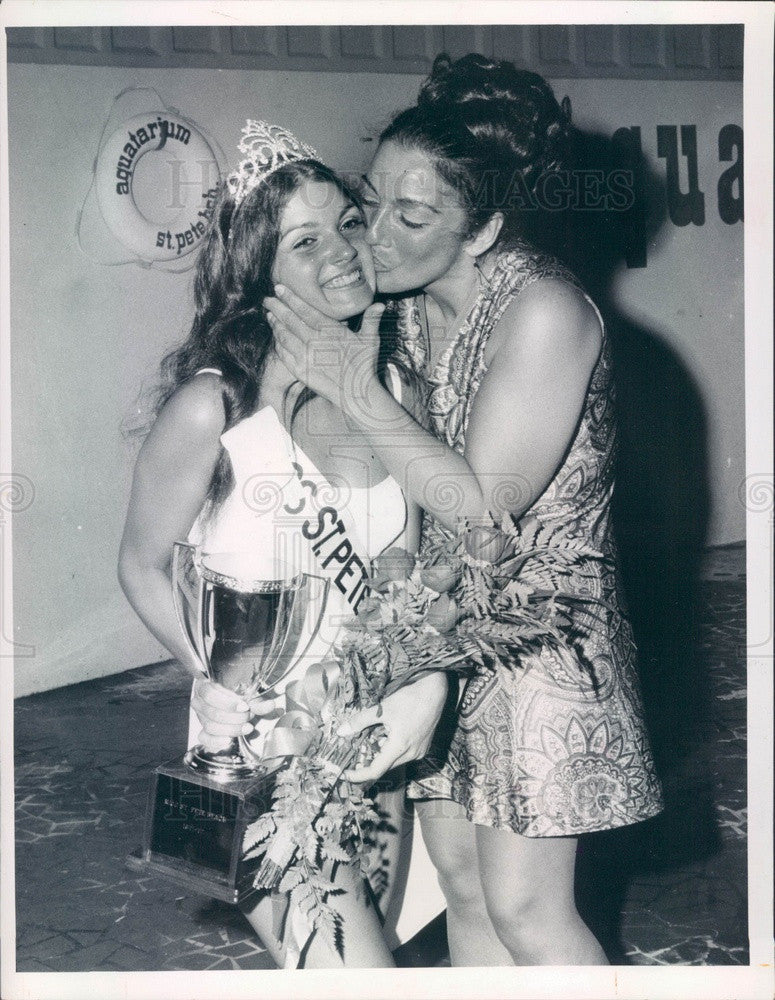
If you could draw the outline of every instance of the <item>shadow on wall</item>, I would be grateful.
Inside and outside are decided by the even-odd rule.
[[[615,367],[619,437],[614,517],[629,608],[637,642],[645,710],[657,766],[665,788],[666,806],[663,815],[647,823],[582,840],[579,863],[579,905],[616,962],[622,960],[617,923],[628,885],[636,873],[683,864],[718,852],[720,839],[715,818],[711,775],[697,760],[710,724],[709,679],[698,654],[698,614],[700,560],[707,536],[709,498],[706,413],[697,383],[661,334],[636,323],[612,303],[612,282],[623,261],[633,268],[647,265],[647,253],[665,222],[665,182],[650,169],[630,130],[621,130],[612,138],[598,134],[580,134],[577,164],[583,171],[632,171],[635,202],[624,211],[565,211],[537,221],[542,231],[536,239],[570,265],[601,309],[611,338]]]

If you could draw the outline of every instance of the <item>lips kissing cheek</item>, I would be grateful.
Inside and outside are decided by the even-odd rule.
[[[419,288],[429,291],[435,283],[450,278],[454,284],[456,271],[463,258],[463,233],[465,229],[465,214],[456,191],[440,177],[431,157],[423,151],[388,140],[380,145],[365,179],[364,200],[369,227],[365,238],[373,249],[379,291],[388,294],[398,294]]]

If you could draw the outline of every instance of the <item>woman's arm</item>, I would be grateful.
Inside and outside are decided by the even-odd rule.
[[[519,517],[542,494],[565,456],[581,412],[590,375],[600,349],[601,332],[597,314],[581,292],[559,279],[543,279],[532,284],[508,306],[491,337],[496,348],[473,404],[463,456],[422,428],[379,382],[375,374],[379,307],[369,307],[359,335],[333,324],[284,288],[280,298],[267,299],[279,354],[297,377],[344,409],[366,435],[388,471],[401,483],[405,493],[446,526],[454,529],[460,516],[476,521],[488,514],[507,510]],[[336,358],[336,364],[326,364],[326,357]]]
[[[184,640],[175,614],[171,590],[170,569],[173,543],[185,539],[205,500],[213,472],[221,451],[220,438],[225,418],[218,376],[201,375],[182,386],[165,405],[144,443],[137,458],[127,516],[119,556],[119,581],[131,605],[154,636],[194,675],[201,676],[201,669]]]
[[[518,516],[540,496],[563,460],[580,417],[589,379],[600,349],[602,333],[596,312],[580,292],[561,281],[545,279],[530,286],[508,307],[492,335],[493,356],[472,407],[464,455],[459,454],[425,430],[380,386],[375,373],[380,307],[369,307],[357,339],[349,330],[332,328],[329,321],[283,290],[283,300],[267,299],[279,354],[296,376],[349,412],[368,437],[384,465],[402,485],[406,493],[440,521],[454,529],[461,514],[474,519],[506,509]],[[376,708],[359,713],[349,721],[353,732],[380,723],[388,736],[371,764],[349,773],[351,780],[372,782],[396,765],[425,756],[446,700],[447,678],[432,674],[386,698],[378,716]],[[311,353],[323,340],[327,349],[335,343],[338,365],[328,367]]]

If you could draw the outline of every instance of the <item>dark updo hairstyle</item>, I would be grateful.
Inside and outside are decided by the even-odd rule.
[[[195,275],[195,317],[187,340],[162,361],[162,383],[157,404],[157,412],[181,385],[202,368],[219,368],[223,376],[223,397],[227,429],[254,412],[258,405],[261,382],[274,336],[264,313],[263,299],[274,291],[271,273],[277,251],[281,214],[293,193],[307,180],[331,183],[354,205],[361,206],[357,196],[335,172],[318,161],[300,160],[283,166],[249,191],[238,205],[227,184],[223,181],[216,198],[208,235],[198,258]],[[234,481],[227,456],[223,453],[213,475],[207,499],[210,508],[223,500]],[[294,406],[292,418],[313,394],[305,387]]]
[[[540,75],[516,68],[512,63],[470,54],[454,61],[443,53],[436,58],[431,73],[422,86],[416,105],[398,114],[380,136],[381,143],[390,140],[423,151],[432,158],[439,174],[457,193],[466,216],[466,237],[474,234],[499,210],[505,217],[498,243],[502,246],[532,236],[540,211],[523,212],[524,207],[540,205],[542,199],[535,196],[540,177],[568,166],[574,138],[569,113],[558,103],[549,85]]]

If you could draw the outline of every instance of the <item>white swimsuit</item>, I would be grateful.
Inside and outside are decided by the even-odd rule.
[[[314,577],[321,577],[321,555],[313,553],[313,541],[304,536],[311,523],[329,527],[333,520],[329,512],[335,510],[347,524],[355,547],[362,551],[364,563],[393,544],[402,545],[407,519],[406,500],[396,480],[389,476],[373,486],[353,488],[334,477],[323,476],[293,441],[272,406],[265,406],[223,433],[221,441],[229,456],[234,477],[234,488],[214,513],[202,512],[189,533],[188,541],[198,546],[202,554],[227,556],[232,566],[239,567],[232,575],[248,579],[274,578],[278,559]],[[302,676],[308,666],[328,656],[341,631],[342,623],[353,616],[355,594],[346,592],[357,589],[357,576],[352,571],[340,587],[330,584],[322,617],[312,607],[298,647],[305,650],[289,673],[273,689],[272,694],[280,694],[288,683]],[[201,727],[192,711],[188,745],[195,742]],[[258,721],[259,736],[270,730],[274,720]],[[261,741],[250,739],[253,749],[260,753]],[[328,544],[330,553],[339,541],[334,537]]]

